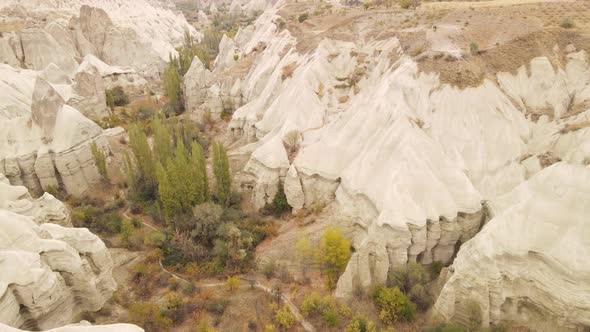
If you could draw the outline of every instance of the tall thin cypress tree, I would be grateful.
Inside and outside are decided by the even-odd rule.
[[[129,130],[130,145],[142,178],[144,181],[148,182],[152,185],[156,185],[155,166],[151,150],[147,141],[147,136],[139,126],[133,125]]]
[[[230,202],[231,190],[231,182],[232,182],[228,159],[226,151],[222,143],[216,142],[213,146],[213,156],[214,172],[216,180],[216,191],[218,202],[223,205],[228,206]]]
[[[158,117],[154,117],[152,121],[152,125],[154,132],[154,155],[155,159],[165,164],[169,158],[173,157],[173,146],[172,137],[169,129],[167,125]]]
[[[172,217],[181,211],[181,207],[179,203],[175,197],[173,188],[166,170],[164,168],[161,163],[158,162],[156,169],[157,176],[159,185],[158,188],[159,197],[165,212],[166,221],[169,221],[171,217]]]
[[[191,148],[191,168],[196,187],[197,197],[196,204],[200,204],[205,202],[209,200],[208,185],[208,178],[206,168],[206,162],[204,156],[203,150],[201,146],[197,141],[193,141]]]

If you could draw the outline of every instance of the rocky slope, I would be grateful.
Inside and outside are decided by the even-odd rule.
[[[45,330],[45,332],[143,332],[144,330],[134,325],[126,324],[117,324],[107,325],[93,326],[88,323],[82,323],[78,324],[74,324],[56,328],[55,329]],[[4,324],[0,323],[0,330],[4,332],[25,332],[27,331],[8,326]]]
[[[588,53],[573,45],[553,47],[552,56],[536,56],[512,72],[493,72],[472,86],[460,87],[447,83],[436,72],[426,73],[420,69],[421,63],[392,35],[374,38],[371,29],[382,30],[367,14],[350,14],[350,22],[338,21],[329,27],[320,19],[297,28],[283,23],[290,15],[280,14],[295,4],[282,3],[262,14],[253,27],[240,30],[234,39],[226,41],[212,71],[216,78],[211,79],[198,62],[190,69],[199,75],[188,75],[191,93],[198,93],[205,110],[231,96],[239,97],[244,104],[233,113],[228,141],[235,145],[234,159],[241,162],[236,185],[250,192],[252,205],[258,209],[273,200],[279,181],[283,181],[289,203],[295,210],[333,203],[337,223],[351,227],[355,252],[337,287],[337,296],[350,296],[354,289],[384,282],[389,268],[409,261],[450,263],[460,245],[474,236],[486,221],[486,212],[482,201],[492,199],[510,191],[559,159],[578,166],[590,163],[589,127],[590,73]],[[449,67],[470,57],[464,51],[454,46],[445,58]],[[305,31],[329,31],[333,34],[318,32],[322,38],[305,35]],[[211,87],[220,91],[210,98]],[[423,52],[437,60],[439,55]],[[284,249],[289,243],[276,243]],[[234,65],[223,60],[233,58]],[[240,70],[244,75],[233,77]]]
[[[42,70],[52,63],[70,75],[86,55],[91,54],[111,65],[132,67],[145,76],[156,76],[171,53],[176,54],[175,47],[181,43],[185,30],[198,37],[198,33],[189,25],[181,14],[158,2],[117,0],[111,1],[70,0],[64,1],[40,1],[36,0],[16,1],[9,0],[0,3],[0,17],[7,27],[0,38],[0,62],[31,69]]]
[[[560,162],[545,169],[511,191],[488,202],[493,217],[480,233],[463,245],[449,271],[445,285],[434,307],[436,313],[447,319],[463,321],[467,318],[465,304],[471,300],[479,304],[482,310],[484,325],[491,323],[509,322],[525,325],[537,330],[580,330],[590,325],[590,269],[590,245],[588,238],[590,227],[588,221],[590,202],[590,168]]]
[[[24,185],[37,195],[49,187],[63,187],[67,192],[77,195],[82,193],[92,184],[100,179],[91,151],[91,144],[96,143],[107,156],[109,151],[107,139],[109,132],[105,132],[96,124],[65,103],[74,94],[72,86],[68,84],[53,84],[48,82],[42,73],[26,70],[18,70],[5,65],[0,65],[0,137],[0,170],[14,185]]]
[[[49,193],[44,193],[39,199],[33,199],[27,189],[21,186],[12,186],[4,175],[0,173],[0,209],[16,213],[17,214],[29,217],[37,224],[50,223],[66,227],[72,226],[67,208],[64,204]]]
[[[25,188],[8,185],[6,179],[1,179],[0,216],[0,323],[24,329],[47,329],[68,324],[80,313],[87,311],[98,311],[116,288],[112,273],[112,260],[108,251],[103,242],[95,235],[84,229],[68,228],[52,223],[56,218],[56,214],[63,212],[59,203],[44,205],[43,201],[52,201],[53,197],[45,196],[42,200],[30,203],[36,204],[39,210],[33,216],[30,209],[17,209],[20,200],[29,200]]]

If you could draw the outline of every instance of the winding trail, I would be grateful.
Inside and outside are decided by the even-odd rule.
[[[290,298],[283,294],[281,294],[280,299],[286,304],[298,323],[303,327],[305,331],[312,332],[316,331],[312,324],[305,319],[297,307]],[[158,262],[161,269],[166,273],[172,276],[172,277],[185,283],[191,284],[197,287],[218,287],[225,286],[225,282],[209,283],[194,283],[168,270],[164,267],[161,259]],[[249,279],[239,276],[240,279],[253,284],[253,286],[273,296],[274,296],[272,289],[263,285],[256,280]],[[155,231],[161,232],[161,230],[149,224],[142,220],[142,224]],[[130,219],[129,213],[129,209],[127,209],[122,213],[125,218]]]

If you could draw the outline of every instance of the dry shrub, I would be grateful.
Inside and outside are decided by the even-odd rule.
[[[288,78],[292,77],[293,73],[297,67],[297,63],[293,62],[287,65],[282,68],[282,75],[281,77],[283,81]]]
[[[349,99],[350,97],[347,95],[343,96],[340,96],[338,99],[339,103],[346,103]]]
[[[206,287],[201,289],[199,294],[201,299],[205,300],[209,300],[213,298],[214,296],[214,291],[210,288],[209,288]]]

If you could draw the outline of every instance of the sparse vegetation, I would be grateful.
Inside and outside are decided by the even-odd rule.
[[[121,86],[116,86],[112,88],[105,91],[106,99],[107,106],[112,110],[114,110],[115,106],[124,106],[129,104],[129,99],[127,95]]]
[[[295,321],[295,318],[286,305],[282,306],[284,307],[279,308],[275,311],[275,315],[274,318],[277,323],[280,327],[284,329],[288,329],[291,328]]]
[[[167,330],[171,327],[173,321],[169,318],[164,316],[162,310],[157,304],[151,303],[139,303],[132,304],[129,310],[129,321],[143,327],[146,332],[155,332]]]
[[[561,21],[560,26],[561,27],[565,29],[570,29],[575,27],[575,25],[574,21],[570,18],[565,18]]]
[[[471,42],[469,46],[471,54],[475,55],[479,54],[479,45],[477,43],[473,42]]]
[[[428,283],[430,280],[428,273],[420,263],[411,262],[403,266],[393,268],[388,275],[387,285],[390,287],[398,287],[402,292],[408,296],[411,301],[417,305],[420,310],[426,311],[432,305],[433,298],[428,289]]]
[[[374,323],[365,317],[361,315],[356,315],[349,323],[346,328],[346,332],[377,332],[377,330]]]
[[[227,287],[229,291],[233,291],[239,287],[240,283],[240,278],[239,280],[238,276],[228,276],[226,280],[226,287]]]
[[[308,19],[309,15],[308,13],[303,13],[298,16],[298,22],[301,23]]]
[[[288,202],[285,194],[283,182],[279,181],[276,193],[271,203],[266,205],[262,211],[264,214],[271,215],[278,217],[287,212],[290,212],[291,208]]]
[[[99,148],[95,142],[94,141],[91,145],[91,150],[95,164],[97,167],[99,173],[105,181],[108,181],[108,176],[106,164],[106,158],[104,152]]]
[[[415,0],[401,0],[399,4],[402,9],[408,9],[413,6],[415,6]]]
[[[373,295],[373,299],[379,309],[379,316],[383,323],[390,326],[399,321],[411,321],[415,319],[416,315],[416,307],[402,292],[398,287],[387,287],[383,286],[376,289]]]
[[[482,313],[480,305],[476,301],[470,300],[465,304],[466,308],[466,312],[468,323],[467,329],[470,331],[477,331],[481,327],[483,319],[482,317]]]

